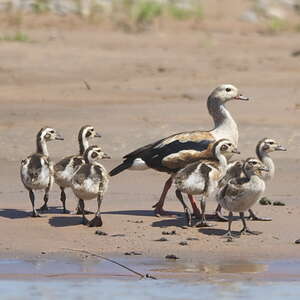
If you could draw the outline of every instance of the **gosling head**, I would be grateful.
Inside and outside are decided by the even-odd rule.
[[[96,162],[102,159],[110,159],[111,157],[102,151],[102,149],[98,146],[95,145],[93,146],[88,147],[84,154],[84,157],[85,161],[91,163]]]
[[[97,132],[93,126],[89,125],[86,125],[82,127],[81,128],[79,132],[79,139],[86,139],[88,140],[92,138],[99,138],[102,136]]]
[[[234,85],[228,84],[222,84],[213,90],[209,97],[211,99],[215,99],[215,100],[224,104],[229,101],[232,100],[240,100],[245,101],[249,100],[249,98],[244,96],[243,95],[239,93],[239,91]]]
[[[41,140],[45,140],[46,142],[54,140],[64,140],[64,139],[54,128],[48,127],[44,127],[38,132],[37,137],[37,138]]]
[[[225,156],[229,154],[240,154],[240,153],[235,145],[230,141],[226,139],[221,139],[214,143],[212,150],[214,157],[218,157],[221,154]]]
[[[259,160],[255,158],[249,158],[244,162],[243,169],[244,173],[248,176],[254,175],[261,176],[262,176],[262,172],[269,172],[269,169]]]
[[[259,154],[263,152],[268,153],[276,151],[287,151],[287,149],[279,144],[278,142],[272,139],[268,138],[264,138],[258,142],[256,149],[257,154],[259,157]]]

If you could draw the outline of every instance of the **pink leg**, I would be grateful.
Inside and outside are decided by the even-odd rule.
[[[166,212],[163,208],[164,202],[167,194],[172,185],[173,179],[172,175],[166,182],[164,186],[164,188],[160,197],[159,201],[155,204],[152,207],[156,209],[154,211],[156,216],[167,215],[171,215],[170,213]]]
[[[197,218],[201,218],[201,213],[195,202],[194,197],[192,195],[188,194],[188,197],[190,201],[193,211],[194,216]]]

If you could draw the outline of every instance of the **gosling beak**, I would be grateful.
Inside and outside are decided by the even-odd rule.
[[[239,152],[237,148],[236,148],[232,150],[232,153],[239,154],[240,154],[240,150]]]
[[[280,145],[278,145],[275,149],[275,151],[286,151],[288,150],[284,147]]]
[[[271,171],[265,166],[262,166],[258,168],[259,171],[263,171],[267,172]]]
[[[105,152],[102,158],[105,159],[111,159],[111,157],[107,154]]]
[[[249,99],[249,98],[244,96],[240,94],[241,95],[237,95],[236,97],[233,98],[237,100],[248,101]]]
[[[60,134],[56,132],[56,135],[55,140],[64,140],[64,139],[61,134]]]
[[[97,138],[101,138],[102,137],[101,134],[100,134],[97,132],[96,131],[95,137]]]

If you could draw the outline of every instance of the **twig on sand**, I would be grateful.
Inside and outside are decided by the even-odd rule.
[[[86,88],[89,90],[91,90],[91,87],[89,83],[85,80],[83,80],[83,84],[84,83]]]
[[[89,251],[81,249],[63,248],[62,249],[71,251],[84,253],[100,258],[117,265],[137,275],[142,279],[143,279],[147,278],[156,280],[157,278],[147,273],[148,274],[143,274],[136,271],[116,261],[103,256],[99,254],[93,253]]]

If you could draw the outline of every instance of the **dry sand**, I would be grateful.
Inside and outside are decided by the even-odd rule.
[[[268,36],[250,32],[246,34],[208,33],[192,30],[173,32],[147,32],[143,34],[127,34],[109,31],[97,31],[89,28],[85,30],[44,29],[39,31],[28,30],[32,43],[1,42],[0,91],[1,178],[0,217],[1,238],[0,243],[0,256],[5,257],[38,257],[44,252],[54,255],[64,253],[63,247],[86,249],[117,256],[129,251],[141,252],[145,256],[163,257],[167,254],[173,254],[186,259],[247,259],[300,258],[299,246],[293,242],[300,237],[299,224],[300,213],[299,192],[300,93],[299,86],[300,59],[289,54],[297,48],[298,35],[289,33],[284,35]],[[244,236],[232,243],[226,243],[221,237],[228,224],[212,221],[215,227],[204,229],[193,228],[183,229],[183,216],[176,218],[154,218],[151,207],[159,197],[166,175],[151,171],[137,172],[129,171],[112,178],[103,205],[103,229],[108,236],[94,235],[95,228],[88,228],[80,224],[80,216],[66,215],[61,214],[58,188],[54,187],[50,196],[51,210],[41,218],[30,218],[30,200],[19,179],[19,161],[35,149],[35,134],[43,125],[50,125],[58,129],[65,137],[65,142],[54,142],[49,145],[49,151],[54,160],[77,152],[76,132],[83,124],[93,124],[103,137],[99,142],[105,151],[114,158],[103,162],[108,170],[120,162],[122,156],[137,147],[176,132],[195,129],[210,129],[212,124],[205,105],[207,96],[214,87],[223,82],[237,85],[243,94],[252,98],[249,103],[229,103],[229,107],[239,126],[242,157],[253,155],[256,142],[264,136],[275,138],[288,148],[288,152],[273,154],[277,168],[276,178],[268,186],[266,195],[272,199],[286,202],[286,207],[254,207],[260,215],[272,217],[273,222],[248,222],[252,230],[260,230],[264,234],[257,236]],[[166,202],[166,209],[181,212],[182,209],[171,189]],[[69,190],[67,203],[68,209],[74,209],[77,202]],[[176,231],[177,235],[165,236],[168,240],[164,242],[154,241],[162,237],[162,231]],[[178,243],[188,238],[199,238],[183,246]],[[212,213],[216,203],[208,203],[208,213]],[[239,230],[242,224],[238,221],[233,224],[234,230]],[[42,194],[38,193],[37,206],[41,205]],[[91,200],[89,209],[95,209],[96,202]],[[84,81],[88,82],[91,89],[86,88]]]

